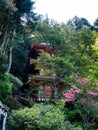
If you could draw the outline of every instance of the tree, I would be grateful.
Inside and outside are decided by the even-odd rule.
[[[98,27],[98,18],[97,18],[94,23],[94,26]]]
[[[15,2],[14,0],[13,6],[15,6],[16,10],[12,10],[9,5],[7,9],[5,5],[7,4],[10,5],[10,1],[6,2],[2,2],[1,7],[2,5],[1,11],[2,9],[1,14],[0,12],[2,18],[0,26],[1,30],[0,46],[1,50],[5,52],[8,56],[8,68],[7,72],[9,72],[11,67],[12,61],[11,62],[12,56],[12,52],[13,44],[15,41],[13,40],[18,40],[14,38],[17,36],[18,33],[18,37],[20,33],[22,34],[27,31],[28,27],[31,27],[31,24],[33,29],[35,25],[35,21],[37,20],[37,17],[36,17],[34,12],[32,10],[31,12],[33,5],[35,3],[30,0],[26,0],[22,1],[22,0],[20,1],[16,0]]]
[[[90,27],[91,27],[91,26],[87,19],[83,18],[80,18],[76,16],[75,15],[72,19],[67,22],[67,26],[68,25],[74,29],[76,30],[80,30],[83,26]]]
[[[33,40],[29,35],[31,34],[27,34],[26,33],[22,34],[17,35],[17,37],[15,37],[16,41],[14,41],[15,45],[14,43],[13,50],[12,65],[10,72],[14,75],[16,76],[24,82],[26,82],[28,79],[28,74],[25,73],[25,69],[27,65],[28,61],[28,52],[30,47],[33,42]]]
[[[20,2],[18,1],[16,2],[16,6],[18,9],[18,10],[15,14],[16,21],[17,23],[16,34],[13,47],[13,55],[12,59],[13,57],[11,72],[12,73],[20,78],[24,81],[27,80],[27,75],[26,77],[25,69],[27,62],[28,56],[27,58],[28,52],[28,51],[30,47],[33,42],[33,38],[31,36],[32,32],[33,32],[35,27],[37,23],[38,17],[33,11],[33,8],[34,2],[30,0],[26,1],[28,0],[23,1],[21,0]],[[20,60],[21,58],[21,62]]]
[[[43,23],[41,20],[41,23],[37,31],[37,35],[35,32],[35,37],[38,42],[40,40],[38,39],[37,39],[36,35],[39,36],[41,36],[41,41],[43,42],[47,41],[45,40],[46,38],[51,47],[55,48],[57,51],[57,55],[62,58],[63,58],[74,66],[74,72],[72,73],[76,73],[78,72],[82,75],[87,76],[87,75],[89,76],[90,69],[92,68],[93,64],[93,57],[92,57],[94,49],[93,50],[93,46],[95,43],[95,36],[94,31],[93,31],[89,28],[86,26],[80,27],[82,28],[78,30],[74,29],[67,25],[63,24],[58,24],[54,22],[54,23],[44,21]],[[88,25],[90,24],[84,19],[82,19],[83,23],[84,25],[84,23]],[[80,18],[77,18],[78,24],[80,24],[79,19]],[[44,24],[48,26],[43,26]],[[45,29],[43,28],[46,27]]]
[[[8,73],[12,71],[10,71],[12,64],[12,58],[14,53],[14,58],[17,58],[15,56],[15,55],[14,51],[17,51],[16,55],[18,55],[18,49],[15,48],[19,47],[24,46],[24,48],[26,53],[28,46],[22,44],[27,43],[19,40],[24,39],[24,37],[29,35],[30,37],[30,32],[34,29],[35,23],[36,25],[37,18],[36,14],[33,11],[33,6],[34,2],[30,0],[18,0],[12,1],[14,0],[9,0],[5,1],[5,0],[0,2],[0,56],[2,56],[0,60],[1,65],[0,65],[3,71],[2,72],[0,75],[0,82],[1,90],[0,97],[6,97],[9,93],[12,94],[11,89],[12,86],[11,85],[9,81],[9,76],[5,74],[5,72]],[[16,49],[17,50],[12,50],[14,49],[12,48]],[[13,63],[15,63],[14,61]],[[23,65],[22,63],[21,65]],[[21,67],[22,69],[22,66]]]

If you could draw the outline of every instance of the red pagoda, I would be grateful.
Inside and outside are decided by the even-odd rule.
[[[51,86],[54,84],[55,84],[56,80],[55,78],[55,74],[51,76],[42,76],[41,74],[43,69],[42,67],[42,70],[40,70],[36,69],[36,65],[33,62],[34,59],[38,59],[39,56],[42,49],[45,53],[46,53],[50,55],[51,56],[57,55],[56,54],[56,53],[55,49],[51,49],[49,45],[45,44],[39,44],[35,43],[37,44],[32,44],[31,48],[30,49],[28,54],[29,62],[26,69],[26,73],[28,73],[28,81],[27,85],[29,83],[32,87],[37,88],[37,91],[32,92],[31,97],[32,100],[43,101],[48,100],[53,97],[56,100],[58,97],[58,91],[60,87],[59,87],[61,83],[56,86],[54,90],[53,90]],[[28,88],[27,87],[26,84],[23,88],[24,90]],[[35,75],[33,78],[32,75]]]

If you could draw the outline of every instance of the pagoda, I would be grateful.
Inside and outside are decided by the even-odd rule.
[[[61,83],[56,86],[54,91],[51,86],[54,86],[52,85],[56,83],[56,81],[55,74],[54,74],[50,76],[42,76],[42,75],[44,68],[43,68],[40,70],[36,69],[36,65],[32,62],[36,59],[37,60],[40,56],[40,52],[43,51],[51,56],[55,56],[56,54],[55,48],[54,50],[53,48],[51,49],[49,45],[45,44],[40,44],[34,43],[36,44],[32,44],[28,54],[28,57],[29,61],[25,71],[26,71],[26,72],[28,75],[28,82],[22,87],[22,91],[23,90],[29,89],[29,85],[28,85],[29,83],[32,88],[35,88],[36,91],[34,91],[31,93],[30,94],[30,99],[33,100],[42,101],[49,100],[51,98],[55,100],[58,98],[58,91],[60,87],[59,87]],[[36,89],[37,87],[37,91]]]

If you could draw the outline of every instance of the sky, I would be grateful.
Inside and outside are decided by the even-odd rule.
[[[47,13],[49,19],[52,19],[60,23],[62,22],[66,23],[70,18],[71,20],[74,16],[78,16],[79,18],[83,17],[81,18],[86,18],[92,25],[93,23],[96,19],[97,17],[98,19],[98,0],[33,0],[36,2],[34,6],[35,8],[34,12],[35,12],[39,14],[43,14],[41,15],[46,16]]]

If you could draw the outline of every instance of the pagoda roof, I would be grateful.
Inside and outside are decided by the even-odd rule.
[[[39,81],[46,82],[51,82],[52,83],[56,81],[57,80],[53,77],[52,77],[44,76],[46,77],[40,76],[36,76],[38,77],[30,77],[30,81],[32,82],[33,81],[37,81],[35,82]]]
[[[32,44],[32,48],[33,47],[36,49],[47,49],[48,47],[48,45],[46,44],[41,44],[36,43]]]
[[[39,52],[42,50],[46,51],[44,52],[51,54],[49,55],[54,54],[56,54],[56,50],[51,48],[50,47],[48,44],[43,44],[36,43],[32,44],[32,47],[30,48],[33,48],[37,50]]]

